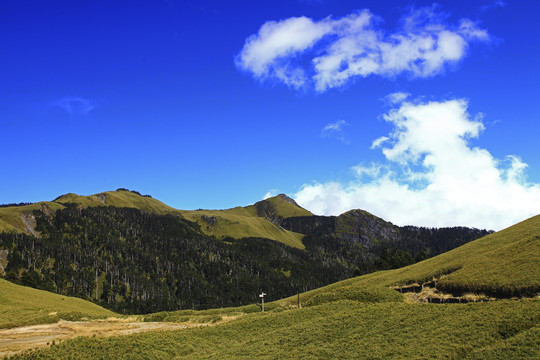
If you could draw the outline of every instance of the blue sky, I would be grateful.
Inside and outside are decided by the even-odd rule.
[[[110,2],[18,1],[0,3],[0,73],[0,126],[2,157],[0,203],[49,200],[69,191],[84,195],[125,187],[147,193],[178,209],[225,208],[253,203],[270,194],[287,193],[312,212],[334,215],[352,208],[363,208],[395,223],[433,226],[454,225],[500,228],[540,212],[540,157],[538,151],[540,83],[540,28],[536,19],[540,6],[537,1],[470,0],[466,1],[302,1],[120,1]]]

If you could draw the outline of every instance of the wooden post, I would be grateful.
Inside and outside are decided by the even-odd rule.
[[[261,297],[262,301],[262,312],[264,312],[264,296],[267,295],[263,292],[258,296]]]
[[[300,309],[300,296],[298,292],[297,295],[297,308]]]

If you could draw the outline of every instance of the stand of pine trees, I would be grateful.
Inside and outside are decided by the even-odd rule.
[[[83,209],[72,204],[50,216],[36,210],[37,231],[41,234],[40,238],[18,233],[0,233],[0,249],[8,251],[5,278],[17,283],[89,300],[116,311],[130,313],[144,313],[191,308],[198,309],[243,305],[256,302],[261,289],[266,292],[268,301],[292,295],[299,291],[305,291],[363,273],[406,265],[482,236],[488,232],[468,228],[430,229],[410,227],[392,229],[390,237],[375,241],[369,247],[362,234],[353,231],[344,236],[335,220],[317,217],[298,218],[296,226],[306,227],[305,250],[292,248],[272,240],[255,238],[219,240],[203,234],[197,224],[174,215],[159,215],[129,208],[99,207]],[[315,227],[313,220],[322,223]],[[282,225],[291,227],[290,222]]]

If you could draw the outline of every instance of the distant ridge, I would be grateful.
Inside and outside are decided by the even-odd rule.
[[[51,201],[44,201],[32,204],[0,207],[0,231],[14,231],[33,235],[37,235],[34,229],[33,211],[43,211],[49,213],[53,213],[69,204],[77,204],[83,208],[105,206],[134,208],[157,214],[171,214],[181,216],[200,225],[202,231],[206,234],[221,238],[230,237],[234,238],[255,237],[265,238],[281,242],[287,245],[298,248],[304,248],[302,241],[303,235],[285,229],[278,225],[280,220],[292,216],[311,216],[310,212],[300,207],[289,197],[283,194],[261,201],[253,205],[223,210],[179,210],[169,206],[149,195],[142,195],[137,191],[120,188],[119,189],[86,196],[69,193],[62,195]]]

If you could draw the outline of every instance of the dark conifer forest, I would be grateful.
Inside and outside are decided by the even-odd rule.
[[[34,212],[40,237],[11,232],[0,233],[0,249],[7,250],[7,264],[4,277],[13,282],[66,295],[84,298],[116,311],[128,313],[146,313],[164,310],[197,309],[243,305],[257,302],[257,295],[262,291],[266,292],[268,301],[278,299],[354,276],[378,270],[401,267],[441,253],[485,235],[488,231],[460,227],[437,229],[413,227],[397,227],[363,211],[353,211],[337,217],[310,216],[282,219],[281,227],[304,234],[305,250],[290,247],[276,241],[261,238],[219,239],[203,234],[198,224],[187,220],[178,215],[160,215],[131,208],[97,207],[83,209],[74,204],[66,204],[66,208],[49,215],[40,211]]]

